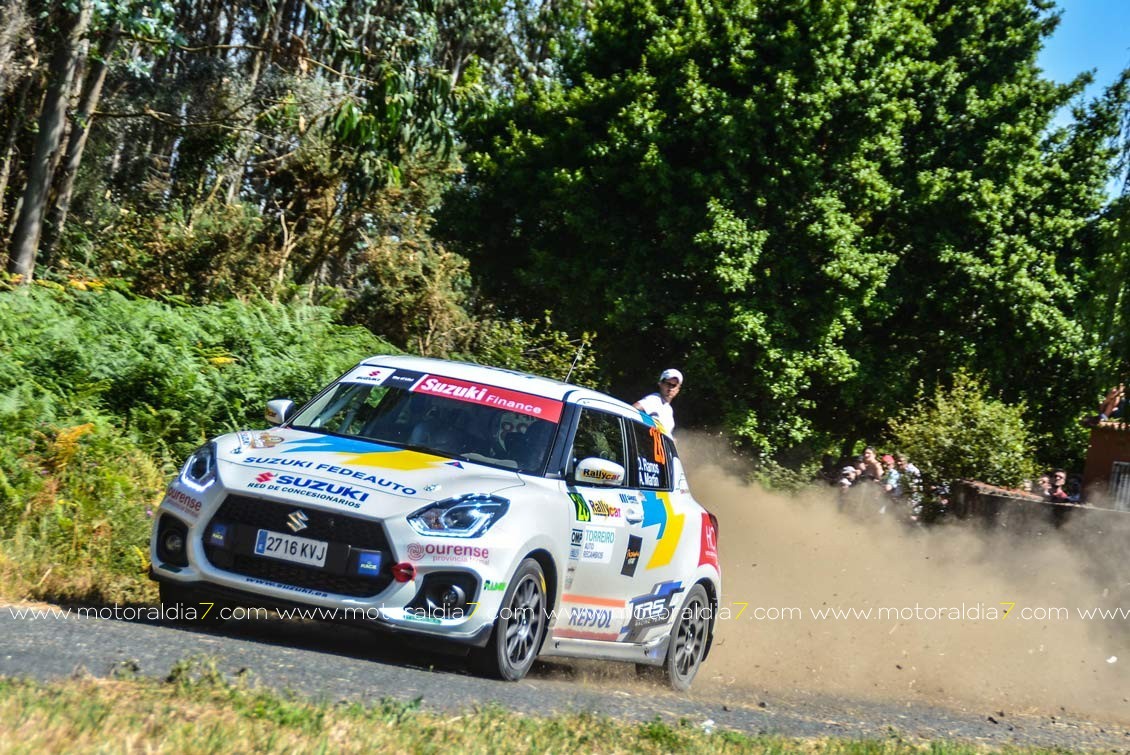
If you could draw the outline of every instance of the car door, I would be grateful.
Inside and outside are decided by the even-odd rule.
[[[614,641],[619,639],[628,614],[627,599],[631,591],[630,580],[620,575],[624,554],[629,545],[625,507],[621,496],[628,490],[625,486],[629,447],[624,418],[617,412],[591,402],[580,409],[566,471],[565,488],[573,508],[570,552],[562,599],[562,610],[555,624],[554,636],[563,638]],[[621,468],[619,480],[586,478],[577,470],[583,461],[600,460],[607,470],[613,463]],[[639,512],[642,521],[642,505]]]
[[[693,572],[686,563],[686,548],[682,546],[693,525],[681,497],[673,489],[674,464],[673,445],[655,425],[633,420],[626,420],[629,449],[628,483],[621,494],[626,518],[626,544],[620,576],[629,579],[628,616],[623,627],[623,642],[643,642],[667,631],[672,613],[680,603],[689,586],[686,582]]]

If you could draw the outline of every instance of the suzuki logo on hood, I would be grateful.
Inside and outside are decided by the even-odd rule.
[[[308,528],[308,516],[301,510],[296,510],[289,515],[287,521],[287,527],[296,533]]]

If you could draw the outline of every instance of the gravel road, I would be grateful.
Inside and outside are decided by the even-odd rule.
[[[421,651],[359,628],[276,620],[232,621],[212,630],[188,629],[125,619],[83,617],[31,619],[17,614],[33,605],[0,605],[0,675],[45,680],[63,679],[80,672],[105,677],[124,667],[146,676],[164,677],[179,660],[195,655],[214,659],[220,670],[233,677],[241,671],[268,688],[293,691],[315,700],[419,699],[424,708],[454,712],[492,703],[523,713],[544,714],[588,711],[625,720],[684,720],[697,726],[712,720],[714,727],[795,737],[843,736],[857,738],[953,739],[990,746],[1023,745],[1092,749],[1130,750],[1130,727],[1125,725],[996,710],[953,710],[921,705],[827,696],[816,690],[766,694],[761,700],[736,702],[716,687],[679,696],[648,680],[638,679],[630,666],[564,662],[538,663],[524,682],[505,683],[469,676],[460,659]]]

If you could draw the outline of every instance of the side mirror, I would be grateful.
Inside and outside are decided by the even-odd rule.
[[[271,425],[276,426],[282,425],[289,419],[295,408],[294,402],[288,399],[275,399],[267,402],[265,414],[265,418]]]
[[[576,467],[575,476],[577,482],[594,485],[615,487],[622,485],[625,475],[625,468],[615,462],[595,457],[589,457],[579,462]]]

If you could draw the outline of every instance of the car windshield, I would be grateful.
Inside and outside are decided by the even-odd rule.
[[[406,388],[350,381],[352,374],[333,385],[295,416],[291,426],[298,429],[355,438],[536,474],[543,472],[556,431],[561,405],[559,401],[451,379],[427,377]]]

